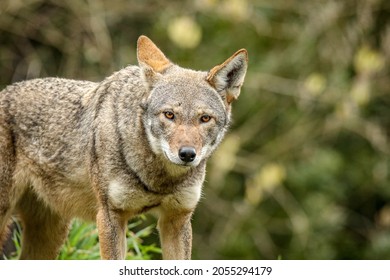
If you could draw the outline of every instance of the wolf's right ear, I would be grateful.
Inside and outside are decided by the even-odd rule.
[[[172,65],[172,64],[166,57],[160,49],[146,36],[143,35],[138,38],[137,44],[137,56],[139,65],[141,69],[143,75],[146,81],[149,85],[153,83],[157,78],[159,74],[163,73],[166,69]]]
[[[248,55],[246,49],[241,49],[234,54],[222,64],[216,66],[210,70],[206,78],[210,85],[214,87],[224,98],[228,104],[237,99],[240,93],[241,87],[244,81],[247,69],[248,61]]]

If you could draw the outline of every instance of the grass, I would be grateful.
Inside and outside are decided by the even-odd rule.
[[[62,260],[96,260],[100,259],[100,253],[98,232],[95,224],[83,222],[79,220],[75,220],[73,223],[67,239],[61,249],[57,259]],[[126,259],[131,260],[145,260],[161,258],[161,249],[155,244],[144,244],[142,240],[153,234],[154,225],[149,225],[137,231],[137,227],[143,223],[144,217],[140,217],[142,218],[128,224],[127,236],[127,246],[128,250],[126,255]],[[19,223],[17,224],[18,230],[15,230],[12,237],[16,250],[16,252],[9,259],[17,259],[21,251],[21,232]]]

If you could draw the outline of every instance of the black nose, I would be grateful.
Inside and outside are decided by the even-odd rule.
[[[195,159],[196,155],[196,151],[195,148],[191,147],[183,146],[185,147],[180,148],[178,153],[181,160],[187,163],[191,162]]]

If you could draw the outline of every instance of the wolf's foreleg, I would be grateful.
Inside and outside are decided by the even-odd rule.
[[[164,211],[162,212],[158,222],[158,228],[160,233],[160,237],[163,255],[163,259],[173,259],[180,260],[178,259],[187,260],[191,259],[192,241],[192,233],[191,220],[192,212],[179,212],[177,213],[171,210],[172,211]]]
[[[103,207],[98,211],[97,218],[97,224],[99,236],[101,259],[125,259],[127,249],[126,238],[126,228],[127,220],[121,214],[107,208],[109,207]]]

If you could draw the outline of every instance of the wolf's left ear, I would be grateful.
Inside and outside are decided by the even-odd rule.
[[[137,44],[137,57],[139,65],[147,82],[151,83],[155,80],[159,73],[161,73],[168,68],[172,64],[159,48],[146,36],[143,35],[138,38]]]
[[[240,93],[241,87],[244,81],[245,75],[247,70],[248,60],[248,54],[245,49],[241,49],[234,54],[222,64],[218,65],[211,69],[206,78],[206,79],[217,91],[225,96],[228,104],[237,99]]]

